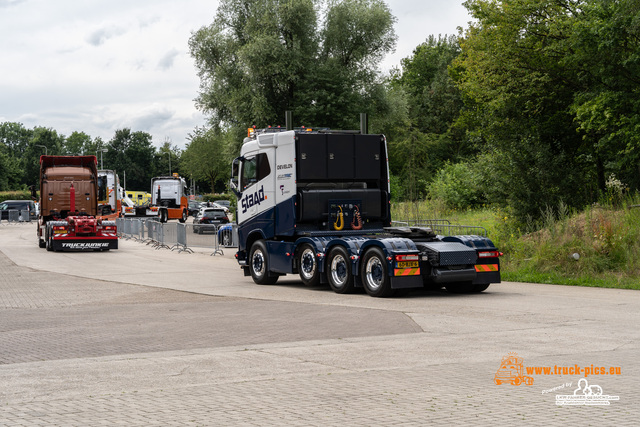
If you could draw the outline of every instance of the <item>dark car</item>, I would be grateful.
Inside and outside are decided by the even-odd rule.
[[[230,201],[226,200],[216,200],[213,202],[228,209],[232,208],[231,207],[231,205]]]
[[[197,216],[198,211],[200,210],[202,206],[202,202],[196,201],[189,201],[188,204],[188,215],[193,217]]]
[[[0,218],[3,220],[28,221],[37,220],[37,214],[36,207],[33,201],[29,200],[7,200],[0,203]]]
[[[201,210],[199,216],[194,220],[193,231],[195,233],[201,234],[205,232],[209,232],[216,233],[216,225],[229,223],[229,219],[226,213],[223,209],[215,208],[207,208]]]

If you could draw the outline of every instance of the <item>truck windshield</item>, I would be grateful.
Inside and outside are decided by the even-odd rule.
[[[107,177],[106,175],[105,175],[98,176],[97,182],[98,184],[98,200],[101,201],[105,201],[107,198],[108,191],[107,186]]]

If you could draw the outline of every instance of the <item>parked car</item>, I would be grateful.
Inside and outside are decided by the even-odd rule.
[[[188,215],[191,216],[195,217],[203,206],[204,202],[194,201],[189,201],[188,204]]]
[[[37,210],[33,201],[29,200],[6,200],[0,204],[0,218],[3,220],[7,220],[11,217],[9,211],[17,211],[15,218],[20,221],[32,221],[37,220]],[[25,212],[27,212],[27,216],[25,216]]]
[[[230,223],[218,226],[218,242],[225,247],[230,247],[237,246],[237,244],[234,245],[233,232],[233,225]]]
[[[204,208],[199,211],[198,217],[194,219],[193,228],[194,233],[202,234],[205,232],[216,232],[216,227],[212,226],[229,223],[229,219],[226,212],[222,209],[218,208]]]
[[[195,214],[195,218],[197,218],[201,215],[203,210],[214,208],[224,210],[227,215],[228,217],[230,213],[230,212],[229,208],[227,208],[214,202],[202,202],[200,209],[196,215]]]
[[[231,207],[231,205],[230,201],[226,200],[217,200],[213,202],[228,209],[232,208]]]

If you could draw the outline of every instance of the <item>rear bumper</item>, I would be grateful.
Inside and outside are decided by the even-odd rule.
[[[453,270],[449,269],[433,268],[431,272],[430,280],[434,283],[441,284],[445,283],[460,282],[474,281],[477,277],[477,271],[473,268],[466,268]]]
[[[53,250],[58,251],[84,251],[103,250],[118,249],[118,241],[117,237],[95,236],[83,236],[81,237],[54,237],[51,242]]]

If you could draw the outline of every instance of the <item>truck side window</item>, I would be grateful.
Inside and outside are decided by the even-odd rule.
[[[264,178],[270,174],[270,167],[267,155],[263,153],[261,153],[252,158],[247,158],[243,163],[241,182],[241,187],[243,190]]]

